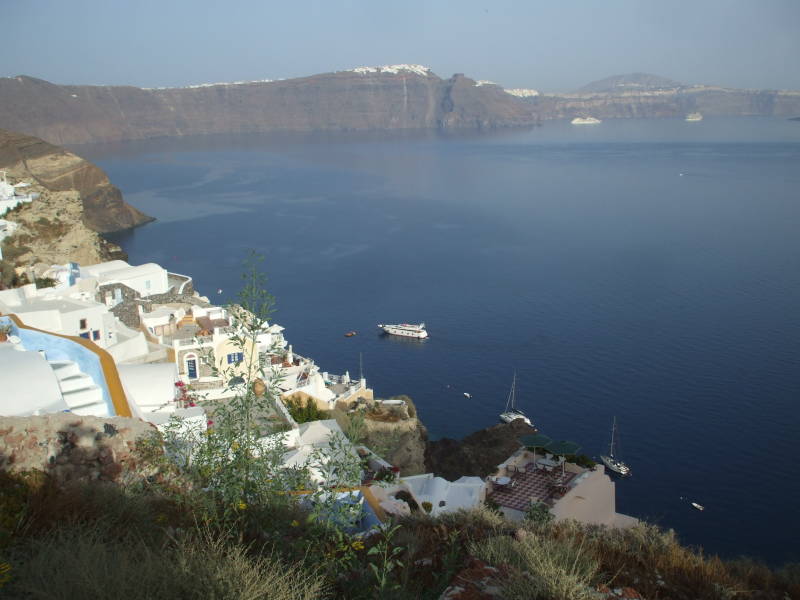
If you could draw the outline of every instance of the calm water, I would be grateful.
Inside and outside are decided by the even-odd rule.
[[[675,528],[682,540],[726,556],[749,554],[774,563],[798,559],[800,465],[796,451],[800,425],[796,404],[800,393],[800,123],[769,119],[709,120],[691,124],[679,120],[607,122],[595,128],[553,124],[535,130],[487,137],[347,138],[211,138],[79,149],[106,169],[128,201],[160,220],[119,238],[134,263],[154,261],[195,278],[197,288],[217,301],[232,301],[240,281],[240,264],[250,247],[263,252],[281,323],[294,347],[329,371],[358,373],[360,352],[368,381],[381,397],[405,392],[414,398],[432,437],[459,437],[496,422],[516,369],[519,404],[548,436],[577,441],[590,456],[606,450],[613,415],[619,418],[622,457],[633,467],[634,476],[617,484],[618,510]],[[426,321],[432,338],[422,343],[378,337],[376,322]],[[704,513],[692,510],[682,496],[706,505]],[[358,337],[342,337],[353,328]]]

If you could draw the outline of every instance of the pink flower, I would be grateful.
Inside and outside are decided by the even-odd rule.
[[[194,402],[189,402],[189,407],[196,407],[196,403]]]
[[[208,420],[207,422],[207,426],[212,426],[214,423],[214,421],[212,420]]]
[[[182,381],[176,381],[174,385],[179,388],[181,388],[185,386],[185,383]]]

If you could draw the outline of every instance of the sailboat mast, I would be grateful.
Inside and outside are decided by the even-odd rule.
[[[616,417],[614,417],[613,420],[610,447],[609,454],[612,459],[614,456],[614,442],[616,426]]]
[[[509,411],[514,409],[515,405],[515,388],[516,372],[514,371],[513,379],[512,380],[512,384],[507,401],[505,412],[508,413]]]

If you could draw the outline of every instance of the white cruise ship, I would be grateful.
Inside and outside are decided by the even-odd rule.
[[[428,333],[425,329],[425,323],[415,324],[407,324],[379,324],[378,327],[388,334],[422,339],[428,337]]]
[[[685,117],[685,121],[690,122],[692,122],[701,121],[703,118],[702,114],[698,112],[692,112],[694,113],[690,113]]]
[[[601,120],[593,117],[575,117],[571,122],[571,124],[576,125],[585,125],[598,124],[602,122]]]

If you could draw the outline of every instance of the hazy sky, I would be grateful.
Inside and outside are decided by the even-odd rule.
[[[227,0],[0,0],[1,43],[0,48],[0,76],[30,75],[58,83],[95,84],[125,84],[148,87],[301,76],[367,65],[414,63],[427,65],[444,78],[460,71],[475,79],[490,79],[506,87],[527,87],[564,92],[609,75],[639,71],[650,72],[688,83],[708,83],[735,87],[800,89],[800,0],[456,0],[347,1],[325,0]]]

